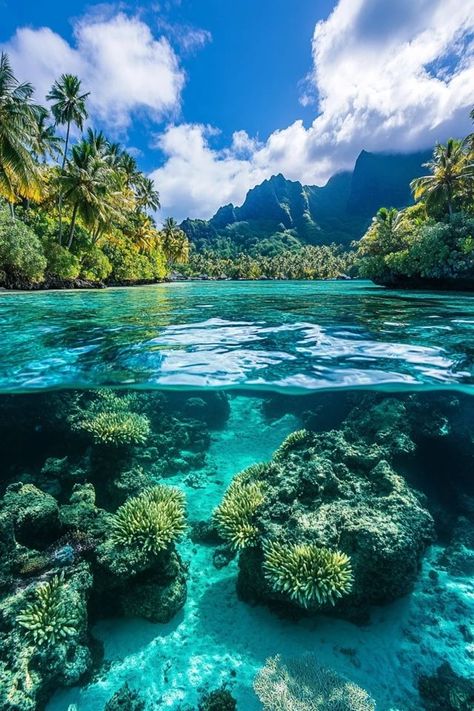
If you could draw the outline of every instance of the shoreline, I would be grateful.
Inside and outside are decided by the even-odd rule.
[[[260,282],[311,282],[346,281],[350,282],[369,281],[375,286],[388,290],[405,291],[417,291],[421,292],[432,291],[442,293],[472,293],[474,289],[474,280],[461,279],[458,283],[453,280],[442,280],[438,283],[434,280],[417,280],[397,281],[389,282],[351,277],[308,279],[265,278],[251,279],[203,277],[172,278],[156,280],[142,280],[131,282],[94,282],[80,279],[74,280],[51,280],[40,283],[21,284],[9,286],[0,285],[0,293],[20,293],[70,291],[93,291],[121,288],[127,288],[182,283],[195,283],[210,282],[214,283],[229,282],[255,283]]]

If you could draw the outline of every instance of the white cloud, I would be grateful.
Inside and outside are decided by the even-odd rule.
[[[329,18],[316,26],[313,41],[314,69],[309,79],[319,98],[319,114],[308,129],[299,120],[287,128],[274,132],[263,145],[240,131],[235,133],[230,148],[213,150],[208,128],[189,124],[169,127],[159,139],[160,146],[167,158],[163,167],[153,173],[161,193],[164,211],[178,216],[209,217],[220,205],[230,201],[240,204],[248,188],[274,173],[283,172],[287,178],[320,184],[338,170],[350,168],[361,149],[377,151],[411,151],[431,146],[437,140],[444,140],[450,135],[461,135],[470,129],[468,110],[474,100],[474,3],[455,0],[399,0],[388,4],[386,0],[340,0]],[[307,78],[304,83],[303,104],[311,102],[312,91]]]
[[[135,111],[145,112],[155,120],[178,111],[185,77],[176,55],[165,37],[155,38],[148,25],[137,18],[118,13],[112,17],[88,16],[76,22],[74,28],[74,47],[49,28],[31,29],[21,27],[3,48],[9,53],[15,71],[21,79],[31,81],[42,98],[46,94],[59,73],[76,73],[82,78],[84,88],[91,92],[89,107],[92,116],[98,118],[117,132],[127,128]]]

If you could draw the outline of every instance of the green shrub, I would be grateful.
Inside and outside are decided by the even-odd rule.
[[[63,595],[64,578],[62,574],[53,577],[50,581],[41,584],[36,588],[34,600],[28,603],[23,611],[17,617],[17,623],[24,629],[27,640],[37,646],[45,646],[56,645],[76,633],[77,621],[74,610],[66,604]]]
[[[81,266],[81,277],[90,281],[104,281],[109,277],[112,271],[112,266],[108,258],[100,248],[96,246],[92,246],[89,250],[82,252],[80,256]]]
[[[184,495],[177,488],[160,485],[146,489],[137,496],[129,499],[118,509],[111,521],[111,539],[114,545],[137,548],[147,553],[157,554],[179,538],[185,532],[185,510]]]
[[[226,492],[222,501],[215,510],[213,516],[220,534],[235,550],[255,545],[258,541],[259,530],[254,521],[255,514],[264,501],[263,486],[260,482],[247,481],[246,470],[235,478]]]
[[[281,544],[277,542],[268,542],[264,547],[264,559],[263,568],[265,577],[274,591],[282,593],[287,595],[303,607],[307,607],[314,602],[323,605],[327,603],[335,604],[336,599],[351,591],[352,583],[352,572],[350,558],[345,554],[339,551],[334,551],[311,544]]]
[[[45,252],[47,260],[47,271],[50,275],[59,279],[70,280],[76,279],[79,276],[81,268],[80,261],[77,256],[64,247],[59,245],[57,241],[48,240],[45,244]]]
[[[159,279],[163,278],[166,274],[166,261],[164,253],[158,245],[145,253],[138,250],[136,246],[130,241],[122,237],[113,240],[104,247],[104,251],[112,267],[111,277],[120,282],[129,282]]]
[[[15,282],[18,278],[34,282],[40,282],[44,277],[46,261],[40,240],[32,230],[19,219],[13,220],[7,208],[0,206],[0,283],[8,285]]]

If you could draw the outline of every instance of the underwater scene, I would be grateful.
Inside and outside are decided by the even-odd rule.
[[[367,282],[183,283],[101,291],[1,294],[0,425],[0,710],[5,711],[133,711],[163,709],[174,711],[473,711],[474,705],[474,302],[469,295],[386,291]]]

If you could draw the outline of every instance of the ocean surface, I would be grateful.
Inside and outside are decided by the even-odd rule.
[[[241,711],[282,709],[258,698],[253,682],[269,658],[310,659],[364,689],[373,701],[347,708],[386,711],[450,710],[440,695],[437,708],[422,690],[423,681],[448,662],[456,679],[474,679],[474,299],[469,294],[389,291],[364,281],[328,282],[196,282],[104,290],[0,294],[0,497],[0,515],[13,516],[14,544],[0,545],[0,620],[0,661],[7,665],[2,681],[13,686],[6,711],[46,708],[50,711],[100,711],[125,683],[140,695],[146,709],[195,710],[205,694],[225,685]],[[269,590],[246,594],[245,552],[235,551],[216,526],[214,514],[235,475],[257,463],[279,461],[296,488],[289,499],[271,485],[283,537],[300,526],[299,501],[309,517],[321,504],[320,494],[302,495],[305,463],[319,462],[324,473],[348,478],[338,495],[353,508],[353,523],[372,513],[363,500],[365,484],[382,465],[391,469],[387,481],[397,481],[407,535],[415,536],[411,518],[417,506],[429,522],[410,549],[414,562],[409,571],[398,573],[394,522],[386,521],[386,550],[393,544],[394,556],[380,559],[380,574],[388,580],[386,593],[378,595],[363,578],[355,545],[353,590],[363,591],[353,604],[306,608]],[[111,566],[108,534],[115,511],[142,492],[162,484],[180,489],[186,500],[186,530],[171,548],[180,576],[154,561],[119,576]],[[38,589],[58,575],[69,591],[78,585],[83,614],[66,641],[34,643],[19,621]],[[159,621],[157,587],[177,584],[170,620]],[[296,456],[277,450],[290,434],[304,430]],[[7,640],[12,637],[24,664],[20,670]],[[53,672],[63,653],[68,673]],[[407,575],[406,586],[394,584],[397,575]],[[265,517],[257,526],[269,533]],[[323,704],[295,709],[331,708]]]

